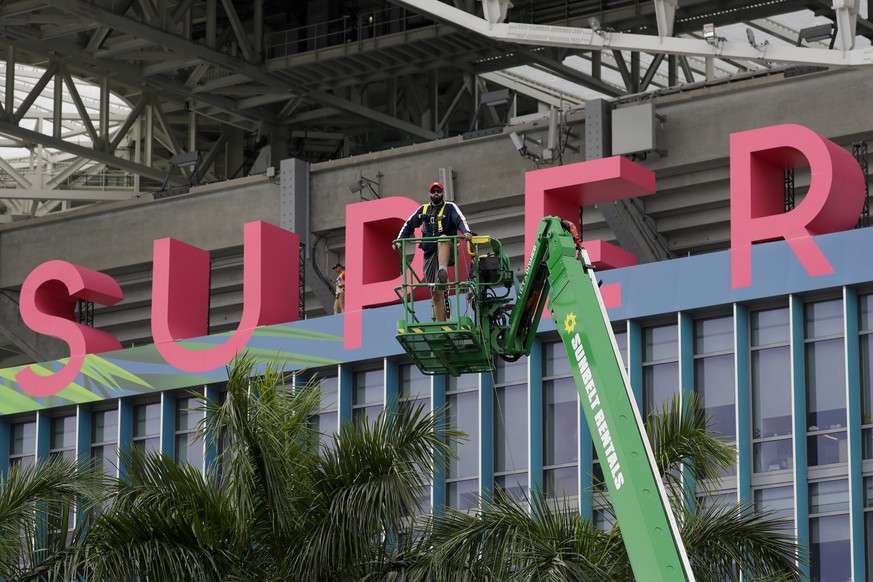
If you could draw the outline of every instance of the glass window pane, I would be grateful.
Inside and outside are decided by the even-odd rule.
[[[147,438],[139,440],[133,442],[134,446],[146,452],[160,452],[160,438]]]
[[[873,424],[873,334],[867,334],[860,337],[860,373],[862,405],[862,416],[861,420],[862,424],[867,425]]]
[[[628,346],[628,337],[627,332],[623,331],[614,332],[615,339],[621,356],[624,368],[627,369],[628,365],[628,352],[627,354]]]
[[[353,405],[359,405],[379,403],[383,402],[384,386],[383,381],[384,377],[384,373],[382,369],[377,370],[359,371],[354,374],[354,396]]]
[[[198,469],[202,469],[203,453],[203,443],[201,439],[196,439],[193,433],[176,434],[176,444],[175,459],[178,463],[186,461]]]
[[[864,546],[866,570],[866,575],[865,580],[873,580],[873,512],[864,512],[864,538],[865,536]]]
[[[578,433],[579,416],[578,393],[573,379],[569,378],[543,382],[544,406],[545,421],[544,426],[544,462],[545,466],[570,463],[576,463],[578,459],[577,453],[579,444]]]
[[[544,369],[544,376],[549,377],[553,376],[568,375],[572,373],[569,365],[569,361],[565,347],[562,342],[551,342],[543,345]]]
[[[753,429],[755,438],[762,438],[792,434],[791,390],[790,375],[790,355],[788,347],[780,347],[753,351],[751,360],[752,370]]]
[[[864,507],[869,508],[873,507],[873,477],[868,476],[864,478],[863,482],[864,490]]]
[[[695,321],[695,341],[694,354],[699,355],[718,352],[733,351],[734,346],[733,335],[733,317],[722,317],[720,318],[700,320]]]
[[[503,491],[509,499],[519,502],[523,502],[527,500],[527,473],[523,472],[495,477],[494,482],[495,488]]]
[[[134,438],[156,435],[160,433],[160,404],[156,402],[152,403],[139,404],[134,406],[134,419],[133,434]]]
[[[495,384],[499,385],[515,383],[527,383],[527,368],[528,358],[523,357],[514,362],[507,362],[502,360],[498,361],[495,370]]]
[[[384,407],[380,404],[376,405],[356,408],[352,409],[352,420],[354,425],[360,427],[365,421],[368,426],[372,428],[379,414]]]
[[[431,377],[423,374],[415,365],[408,364],[399,366],[399,387],[400,397],[404,399],[429,399],[431,394]]]
[[[104,474],[111,477],[116,476],[118,460],[116,447],[113,445],[91,447],[91,456],[95,469],[102,470]]]
[[[480,374],[464,374],[458,377],[446,376],[446,391],[449,392],[465,390],[479,389]]]
[[[774,517],[785,518],[790,525],[785,528],[790,531],[793,530],[794,516],[794,499],[793,488],[790,486],[780,486],[756,490],[754,493],[754,502],[755,510],[759,512],[769,511],[773,513]]]
[[[839,512],[840,511],[848,511],[849,505],[848,480],[844,479],[827,481],[812,483],[809,486],[809,510],[810,514]]]
[[[718,433],[722,439],[735,440],[735,398],[734,359],[733,354],[718,356],[695,359],[694,374],[695,390],[702,401],[705,411],[711,418],[710,429]]]
[[[544,471],[544,484],[545,496],[553,498],[574,498],[578,496],[578,470],[576,466],[548,470]]]
[[[851,567],[850,526],[848,514],[815,518],[810,520],[810,537],[811,579],[822,582],[844,582],[852,579]]]
[[[516,385],[496,389],[494,397],[495,430],[494,441],[494,468],[496,472],[511,471],[522,469],[527,469],[528,420],[527,415],[527,385]]]
[[[478,491],[478,479],[468,479],[470,480],[456,481],[447,483],[447,502],[450,507],[461,510],[468,509],[473,509],[478,507],[477,495]]]
[[[808,436],[807,444],[808,466],[816,466],[841,463],[846,463],[848,460],[848,444],[846,431],[840,431],[831,433]]]
[[[793,446],[790,439],[780,439],[755,443],[753,447],[754,461],[754,469],[756,473],[786,470],[793,468]]]
[[[196,398],[178,398],[176,401],[176,431],[192,431],[196,429],[198,424],[204,415],[204,410],[195,410],[202,405]]]
[[[778,309],[752,312],[750,315],[751,341],[752,346],[763,346],[775,344],[786,343],[789,341],[789,312],[787,308],[780,308]]]
[[[35,430],[36,426],[35,422],[25,422],[12,425],[12,436],[10,453],[16,455],[33,454],[35,451]]]
[[[868,428],[862,430],[862,443],[861,441],[863,459],[869,459],[873,458],[873,429]]]
[[[117,442],[118,434],[118,412],[116,408],[111,410],[99,411],[92,414],[92,443],[111,442]]]
[[[612,512],[606,509],[596,509],[593,514],[593,525],[598,529],[605,532],[609,532],[612,528],[616,521],[615,517]]]
[[[860,330],[873,330],[873,294],[859,296],[860,310]]]
[[[321,393],[321,410],[336,410],[338,401],[338,380],[336,376],[328,376],[319,379],[319,389]]]
[[[75,440],[76,416],[67,416],[65,417],[57,417],[52,419],[52,427],[50,447],[51,450],[71,449],[75,448]]]
[[[843,312],[841,299],[823,302],[813,303],[805,305],[805,338],[808,339],[819,337],[823,337],[843,334]]]
[[[846,426],[846,389],[844,355],[844,346],[842,338],[811,343],[806,346],[808,426],[809,431],[830,428],[840,428]]]
[[[313,417],[314,429],[322,434],[327,436],[335,434],[338,429],[338,412],[325,412]]]
[[[460,478],[478,476],[479,447],[478,392],[464,392],[447,396],[448,414],[447,424],[451,429],[460,431],[468,435],[466,440],[453,441],[451,445],[458,457],[449,460],[447,470],[447,478]]]
[[[658,327],[646,328],[643,333],[644,337],[644,361],[648,362],[652,362],[669,359],[678,358],[678,337],[676,324]]]
[[[655,412],[659,412],[662,407],[662,403],[670,401],[675,393],[679,392],[678,362],[667,363],[648,366],[644,367],[643,391],[645,401],[644,418]]]

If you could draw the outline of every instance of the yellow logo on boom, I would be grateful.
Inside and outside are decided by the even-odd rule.
[[[574,313],[569,313],[565,318],[564,322],[564,326],[566,333],[571,333],[575,330],[576,326],[576,317]]]

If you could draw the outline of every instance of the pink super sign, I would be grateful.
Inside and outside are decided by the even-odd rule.
[[[784,238],[811,277],[834,272],[832,267],[811,236],[850,229],[856,223],[864,204],[865,186],[862,171],[849,152],[802,126],[785,124],[730,135],[731,254],[733,288],[752,285],[751,244]],[[157,349],[168,363],[182,371],[194,373],[222,367],[244,348],[256,327],[299,320],[299,236],[264,222],[245,224],[243,314],[236,332],[222,344],[203,350],[188,350],[177,341],[207,334],[209,253],[173,239],[155,240],[152,309],[152,333]],[[81,370],[85,355],[120,349],[119,341],[109,334],[77,323],[74,318],[75,301],[82,298],[107,307],[124,299],[119,286],[110,276],[62,261],[48,261],[33,270],[22,285],[20,307],[22,319],[33,331],[61,339],[70,347],[69,362],[52,375],[40,375],[28,366],[15,376],[21,390],[38,398],[55,394],[73,382]],[[390,243],[420,202],[404,197],[391,197],[346,206],[346,310],[344,316],[344,349],[358,349],[362,343],[362,312],[365,308],[398,303],[394,290],[401,282],[400,262]],[[553,214],[578,223],[580,207],[656,193],[654,172],[621,157],[613,157],[530,172],[525,177],[525,252],[529,254],[540,218]],[[810,167],[810,187],[802,202],[789,212],[784,211],[783,178],[787,168]],[[604,241],[585,241],[592,260],[602,270],[636,264],[636,256]],[[602,290],[607,307],[622,304],[619,286],[604,286]],[[411,265],[420,271],[423,263],[419,252]]]

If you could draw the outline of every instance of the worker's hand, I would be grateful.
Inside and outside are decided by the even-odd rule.
[[[394,250],[398,252],[401,252],[401,243],[397,242],[396,241],[393,245]]]
[[[472,238],[472,233],[470,232],[468,232],[464,234],[466,241],[470,242]]]

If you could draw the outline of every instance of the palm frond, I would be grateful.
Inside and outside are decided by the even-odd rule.
[[[734,505],[718,504],[703,508],[690,515],[686,514],[682,529],[682,536],[697,579],[703,582],[710,580],[719,581],[735,575],[737,571],[746,573],[746,579],[757,580],[802,580],[803,575],[797,564],[807,563],[807,557],[791,533],[793,529],[791,521],[776,517],[772,513],[755,511],[751,502],[742,502]]]
[[[22,576],[22,568],[27,569],[42,561],[50,558],[47,533],[62,527],[65,533],[71,512],[77,505],[84,510],[98,501],[103,476],[85,468],[77,460],[55,457],[30,465],[19,464],[11,467],[5,477],[0,477],[0,568],[6,575]]]
[[[462,434],[444,427],[444,410],[431,414],[420,408],[404,406],[391,402],[373,422],[356,426],[350,423],[344,425],[335,437],[333,446],[318,457],[311,480],[315,495],[307,509],[306,524],[309,537],[301,546],[299,555],[294,557],[295,569],[317,573],[349,569],[353,564],[364,563],[375,555],[378,561],[387,560],[396,538],[408,529],[408,524],[419,508],[415,492],[429,483],[438,459],[448,459],[454,454],[449,440],[460,438]]]
[[[669,493],[674,503],[684,499],[688,491],[685,485],[688,479],[695,483],[698,493],[736,462],[736,450],[730,445],[718,439],[709,429],[711,420],[695,394],[689,393],[682,396],[675,394],[672,400],[663,403],[661,409],[650,416],[646,423],[648,434],[657,465]]]
[[[616,580],[613,556],[623,550],[614,538],[596,528],[579,514],[578,508],[555,500],[547,500],[538,490],[531,493],[531,505],[516,503],[500,491],[496,491],[492,499],[480,498],[481,509],[478,515],[452,510],[434,518],[433,532],[435,547],[432,562],[438,580],[452,579],[440,577],[438,569],[441,564],[453,573],[467,571],[477,580],[482,576],[495,580]]]

